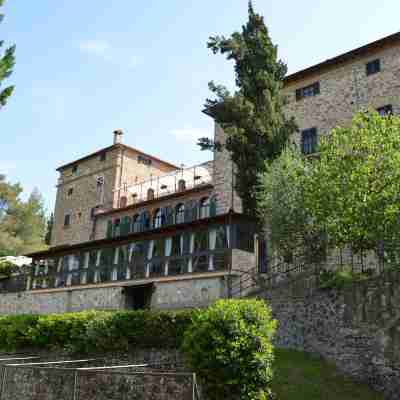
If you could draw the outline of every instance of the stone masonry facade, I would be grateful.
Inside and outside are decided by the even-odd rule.
[[[313,71],[295,74],[286,78],[284,88],[284,94],[287,100],[285,111],[288,117],[294,117],[298,125],[300,131],[293,140],[300,145],[301,130],[317,128],[317,135],[327,134],[332,129],[338,126],[348,126],[356,112],[368,110],[368,108],[377,109],[388,105],[392,105],[393,113],[396,114],[400,112],[400,38],[366,49],[360,53],[332,65],[323,65]],[[319,81],[319,94],[296,100],[296,89],[300,89],[315,83]],[[375,60],[380,60],[380,71],[367,76],[366,64]]]
[[[144,156],[136,150],[118,143],[82,160],[59,168],[60,176],[57,188],[55,211],[55,220],[51,244],[52,247],[86,242],[94,239],[94,218],[93,213],[96,206],[101,209],[108,208],[119,208],[122,197],[126,197],[127,205],[132,201],[129,197],[124,188],[138,180],[147,179],[151,176],[156,177],[175,170],[178,168],[149,156]],[[140,156],[151,161],[151,165],[138,161]],[[70,215],[69,225],[65,226],[65,218],[66,214]],[[78,169],[73,173],[74,167]]]

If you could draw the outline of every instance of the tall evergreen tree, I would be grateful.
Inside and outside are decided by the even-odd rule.
[[[0,109],[6,104],[7,100],[14,90],[14,86],[9,86],[3,89],[1,89],[2,82],[11,75],[15,62],[15,45],[7,48],[2,56],[0,54]],[[4,0],[0,0],[0,7],[4,5]],[[0,23],[3,19],[4,15],[0,13]],[[0,48],[3,46],[4,42],[0,40]]]
[[[277,58],[277,46],[273,45],[263,18],[255,12],[250,0],[248,8],[249,20],[242,28],[242,33],[235,32],[228,38],[221,36],[210,37],[208,47],[215,53],[226,54],[227,60],[233,60],[237,90],[232,95],[226,87],[210,82],[209,87],[216,99],[207,99],[205,105],[205,113],[209,115],[220,125],[227,135],[226,144],[214,142],[207,138],[201,138],[198,143],[202,149],[210,149],[219,151],[225,148],[230,152],[232,160],[236,166],[236,178],[235,188],[242,199],[244,211],[248,215],[256,216],[256,196],[258,176],[266,170],[266,162],[271,161],[280,155],[290,136],[297,130],[294,120],[285,118],[283,111],[284,99],[281,92],[284,78],[287,72],[286,65]]]
[[[51,241],[52,233],[54,222],[54,215],[55,214],[51,213],[50,217],[47,221],[47,228],[45,237],[45,241],[46,245],[50,245]]]

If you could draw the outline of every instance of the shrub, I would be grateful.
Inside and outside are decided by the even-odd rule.
[[[0,276],[2,276],[9,277],[12,273],[17,271],[18,269],[18,267],[9,261],[3,260],[4,261],[0,261]]]
[[[255,400],[267,399],[270,394],[270,385],[272,377],[273,348],[271,341],[276,329],[276,321],[271,319],[271,311],[262,300],[220,300],[208,309],[194,314],[192,324],[185,333],[183,349],[193,370],[197,373],[205,386],[208,398],[212,400],[228,399]]]
[[[117,312],[95,311],[37,316],[10,316],[0,317],[0,350],[14,350],[28,347],[47,348],[58,348],[65,349],[71,352],[87,352],[125,350],[131,345],[143,348],[175,348],[180,346],[183,340],[183,333],[191,322],[191,312],[164,312],[142,311],[121,311]]]

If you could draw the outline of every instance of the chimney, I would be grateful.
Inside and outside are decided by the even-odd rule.
[[[114,145],[122,143],[122,139],[123,131],[119,129],[113,132],[114,136]]]

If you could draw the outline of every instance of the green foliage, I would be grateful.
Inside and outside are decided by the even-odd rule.
[[[17,270],[17,267],[12,263],[6,260],[0,260],[0,276],[4,276],[8,277],[14,272]]]
[[[18,184],[12,184],[7,182],[4,175],[0,175],[0,256],[13,255],[19,255],[37,250],[41,250],[45,248],[44,239],[46,227],[46,219],[43,200],[39,192],[35,189],[31,194],[27,201],[22,201],[20,197],[23,188]]]
[[[309,221],[307,211],[305,207],[304,198],[305,183],[309,170],[309,166],[306,160],[295,147],[287,147],[278,158],[271,163],[266,165],[266,171],[259,176],[259,186],[257,195],[259,219],[264,221],[264,226],[268,227],[266,233],[269,238],[269,243],[273,251],[285,259],[296,253],[297,249],[302,248],[308,243],[308,239],[312,232],[312,227]]]
[[[293,120],[287,120],[284,115],[283,110],[284,99],[281,93],[284,78],[287,71],[286,65],[277,58],[277,48],[272,42],[262,16],[254,12],[251,2],[249,2],[249,20],[240,33],[235,31],[229,38],[222,36],[217,36],[209,38],[208,47],[215,53],[225,54],[228,60],[234,62],[235,78],[237,89],[233,94],[228,91],[226,87],[211,82],[208,86],[217,99],[207,99],[205,106],[205,113],[211,116],[223,129],[227,136],[226,143],[214,143],[205,137],[198,141],[202,149],[213,149],[219,151],[223,148],[230,152],[232,159],[236,166],[236,189],[243,201],[243,206],[245,213],[256,216],[256,195],[257,175],[265,170],[266,166],[265,160],[272,160],[280,154],[290,137],[297,129]]]
[[[380,242],[385,245],[385,256],[391,263],[397,263],[399,259],[398,253],[394,250],[400,238],[400,226],[399,222],[400,206],[400,117],[382,117],[376,112],[356,114],[350,127],[334,129],[330,134],[321,139],[319,157],[311,160],[305,158],[295,149],[286,149],[259,177],[258,213],[270,230],[272,244],[283,253],[301,244],[320,242],[322,248],[327,239],[331,247],[349,246],[354,252],[375,249]]]
[[[305,201],[312,220],[316,221],[325,230],[336,245],[350,244],[354,250],[373,249],[381,240],[386,244],[399,242],[400,234],[399,214],[400,208],[400,118],[392,116],[382,117],[376,112],[356,114],[350,127],[335,129],[320,142],[320,159],[315,162],[308,180]]]
[[[15,46],[11,46],[5,50],[4,55],[0,56],[0,87],[2,82],[11,75],[15,62]],[[15,86],[8,86],[0,91],[0,109],[6,104],[7,100],[13,92]],[[4,0],[0,0],[0,7],[4,5]],[[3,14],[0,14],[0,23],[3,18]],[[2,46],[4,42],[0,41],[0,49]]]
[[[0,317],[0,350],[19,350],[25,347],[50,348],[61,348],[73,352],[89,352],[126,350],[130,346],[145,348],[175,348],[180,346],[183,340],[184,331],[191,322],[191,312],[121,311],[117,312],[95,311],[37,316],[6,316]]]
[[[273,347],[271,342],[276,329],[276,321],[272,320],[271,311],[262,300],[220,300],[205,311],[194,314],[192,324],[185,334],[183,349],[193,370],[198,374],[206,386],[207,395],[210,400],[232,399],[251,400],[268,398],[270,385],[272,378]]]

